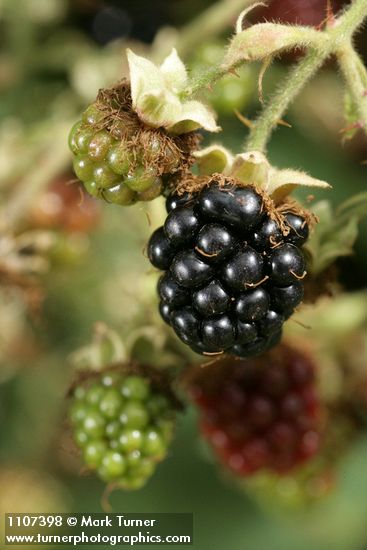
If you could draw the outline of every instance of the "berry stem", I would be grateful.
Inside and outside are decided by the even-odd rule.
[[[367,73],[366,68],[357,52],[355,50],[350,40],[349,42],[344,44],[337,52],[337,58],[348,89],[352,97],[358,113],[359,122],[367,135]]]
[[[351,38],[367,15],[367,0],[355,0],[351,5],[333,25],[323,32],[327,34],[330,40],[326,41],[315,50],[309,52],[290,72],[284,86],[284,81],[272,98],[268,102],[255,122],[246,142],[246,149],[264,151],[272,133],[283,116],[288,107],[297,96],[309,80],[317,71],[331,54],[343,50],[349,44],[351,50],[347,48],[348,62],[343,61],[348,67],[348,81],[355,79],[352,75],[356,69],[351,70],[351,65],[355,66],[354,56],[358,56],[351,45]],[[361,101],[362,96],[359,86],[354,86],[354,92],[358,98],[358,105],[363,103],[362,107],[367,115],[367,100]],[[350,56],[353,52],[352,62]]]

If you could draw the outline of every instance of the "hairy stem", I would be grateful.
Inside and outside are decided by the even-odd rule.
[[[292,69],[287,77],[273,97],[271,97],[261,114],[254,123],[246,143],[246,150],[252,150],[265,151],[267,143],[270,137],[272,132],[282,118],[287,108],[301,91],[309,79],[314,75],[324,62],[325,57],[321,56],[319,51],[310,51],[301,62]]]
[[[357,110],[360,124],[367,135],[367,71],[362,62],[358,54],[354,49],[352,44],[350,41],[343,45],[337,52],[337,58],[347,86]]]
[[[283,116],[288,107],[297,96],[309,80],[317,71],[331,54],[341,49],[341,44],[350,43],[351,38],[354,33],[362,23],[367,14],[367,0],[355,0],[348,10],[343,13],[333,26],[324,32],[329,35],[329,40],[316,50],[310,51],[290,72],[289,76],[286,81],[286,85],[283,84],[269,101],[258,118],[255,122],[253,127],[246,142],[246,150],[254,150],[265,151],[269,139],[278,122]],[[360,98],[359,89],[357,92]]]

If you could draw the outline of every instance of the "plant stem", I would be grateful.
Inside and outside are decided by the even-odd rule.
[[[367,135],[367,72],[358,54],[354,49],[352,44],[350,41],[343,45],[337,52],[337,58],[348,88],[358,113],[359,122]]]
[[[308,81],[317,71],[331,54],[340,49],[342,44],[349,42],[353,34],[362,23],[367,14],[367,0],[355,0],[348,10],[344,12],[332,27],[324,32],[329,35],[330,40],[316,50],[310,51],[291,71],[286,81],[286,85],[283,84],[269,101],[258,118],[254,123],[253,127],[246,142],[246,150],[258,150],[264,152],[271,134],[284,114],[289,105],[296,97]],[[358,96],[360,97],[360,90],[357,90]]]
[[[303,88],[306,83],[317,71],[323,63],[325,58],[321,56],[319,51],[312,51],[307,54],[303,60],[292,69],[286,79],[273,97],[271,97],[261,114],[255,122],[251,130],[246,143],[246,150],[252,150],[265,151],[267,143],[271,134],[283,116],[289,104],[293,101]]]

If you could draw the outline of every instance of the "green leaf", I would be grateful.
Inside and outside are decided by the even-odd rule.
[[[319,217],[319,223],[310,237],[306,247],[310,254],[312,259],[311,268],[312,273],[317,274],[322,272],[333,263],[337,258],[353,254],[353,247],[358,236],[358,224],[363,217],[367,216],[367,192],[363,192],[349,199],[343,203],[334,211],[328,201],[322,201],[316,204],[314,208],[314,213]]]

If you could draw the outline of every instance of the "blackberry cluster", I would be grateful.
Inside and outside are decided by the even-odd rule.
[[[306,219],[292,212],[284,213],[283,232],[280,226],[269,214],[262,196],[251,186],[242,187],[231,185],[224,186],[214,183],[195,195],[172,195],[166,200],[168,216],[164,225],[154,232],[148,244],[148,256],[154,267],[166,271],[159,281],[160,311],[165,322],[172,326],[178,337],[196,352],[207,355],[225,352],[241,357],[248,357],[257,355],[272,347],[280,341],[283,324],[303,298],[303,285],[301,280],[305,274],[305,261],[300,247],[307,239],[309,230]]]
[[[164,458],[173,435],[175,423],[175,416],[171,402],[163,393],[154,388],[147,377],[134,374],[126,374],[116,371],[101,373],[90,385],[80,384],[75,387],[69,415],[72,424],[74,441],[82,451],[83,459],[88,468],[96,471],[98,476],[105,482],[113,482],[124,489],[137,489],[143,486],[154,471],[158,462]]]
[[[197,146],[197,135],[193,133],[183,136],[170,136],[162,129],[151,129],[140,122],[137,115],[132,109],[130,90],[128,83],[123,83],[110,90],[101,90],[96,101],[87,108],[78,122],[72,128],[69,137],[69,146],[74,156],[73,165],[76,176],[82,181],[86,189],[91,195],[119,205],[130,205],[138,201],[151,201],[162,193],[164,178],[183,169],[189,161],[191,150]]]
[[[264,468],[281,474],[285,474],[307,461],[318,452],[320,445],[320,405],[315,387],[314,367],[307,357],[282,344],[276,351],[270,352],[257,359],[228,359],[217,366],[213,365],[209,378],[215,379],[208,384],[192,384],[191,389],[193,398],[201,413],[201,432],[204,438],[208,440],[220,462],[239,476],[248,476]]]

